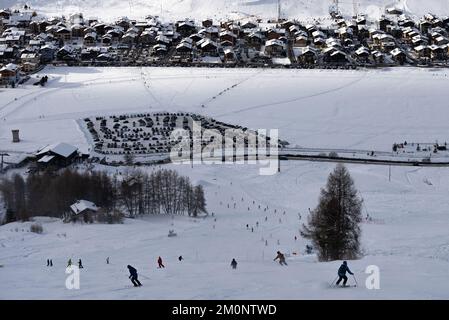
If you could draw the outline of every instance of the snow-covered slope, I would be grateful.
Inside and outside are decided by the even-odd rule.
[[[31,223],[14,223],[0,227],[0,299],[345,299],[449,299],[449,259],[448,206],[449,170],[442,168],[392,168],[392,182],[388,178],[388,167],[349,165],[349,169],[364,200],[363,215],[369,214],[375,221],[363,224],[362,242],[365,253],[364,259],[348,262],[360,287],[348,289],[331,289],[327,286],[336,276],[339,262],[318,263],[315,257],[305,254],[306,241],[299,236],[299,225],[306,220],[308,209],[316,206],[319,192],[334,165],[321,163],[283,162],[281,175],[260,177],[257,168],[242,166],[168,166],[190,176],[193,182],[204,184],[209,212],[215,216],[204,219],[157,217],[141,220],[128,220],[122,225],[65,225],[58,221],[43,222],[44,234],[38,235],[27,232]],[[81,258],[85,268],[81,271],[80,290],[69,291],[65,287],[65,267],[69,258],[76,262]],[[368,290],[365,286],[367,275],[365,270],[370,264],[380,267],[380,290]],[[126,267],[129,263],[138,269],[143,288],[131,288]],[[273,260],[278,249],[288,254],[287,267],[282,267]],[[157,256],[164,258],[166,269],[157,269]],[[233,257],[239,262],[238,269],[232,271],[229,265]],[[54,268],[45,267],[47,258],[53,258]],[[170,238],[166,235],[172,228],[179,236]],[[181,263],[177,259],[180,254],[186,259]],[[246,224],[254,228],[254,232],[246,229]],[[111,264],[105,264],[108,256]],[[355,284],[351,276],[349,282]]]
[[[25,1],[20,0],[1,0],[0,7],[14,6],[20,6],[26,3],[42,12],[50,15],[63,13],[67,14],[82,11],[88,16],[98,16],[106,19],[125,15],[137,18],[148,14],[159,15],[167,18],[171,17],[178,18],[191,17],[196,18],[213,17],[217,18],[253,15],[265,18],[272,18],[277,16],[277,0],[142,0],[130,0],[126,1],[118,0],[32,0]],[[440,0],[428,0],[424,1],[418,0],[358,0],[358,10],[377,17],[388,6],[394,5],[416,15],[421,15],[431,11],[437,14],[449,14],[449,2]],[[327,16],[331,0],[282,0],[282,14],[286,17],[299,18]],[[353,1],[341,1],[340,7],[343,14],[353,14]]]
[[[448,209],[449,171],[445,168],[392,167],[389,182],[389,169],[384,166],[348,165],[365,202],[364,214],[369,214],[375,221],[363,225],[364,259],[349,262],[361,286],[353,289],[331,290],[326,285],[335,278],[338,262],[317,263],[315,256],[304,255],[305,239],[293,240],[309,209],[316,206],[320,189],[334,165],[321,163],[283,162],[281,173],[274,176],[260,176],[257,166],[169,166],[205,186],[209,212],[216,215],[205,220],[180,217],[174,219],[157,217],[144,221],[128,219],[124,225],[63,225],[60,221],[44,222],[44,235],[28,233],[30,223],[0,226],[0,299],[59,299],[63,298],[78,299],[104,298],[121,299],[298,299],[401,299],[434,298],[449,299],[449,256]],[[64,141],[88,149],[86,140],[75,120],[92,115],[161,111],[187,111],[205,114],[226,122],[257,128],[278,128],[282,139],[304,146],[358,148],[389,150],[393,142],[406,141],[427,142],[449,140],[447,99],[448,75],[446,70],[405,68],[349,71],[333,70],[282,70],[166,68],[59,68],[49,67],[40,73],[49,75],[48,87],[42,88],[29,84],[13,89],[0,89],[0,148],[15,151],[32,151],[47,144]],[[82,257],[85,267],[81,275],[81,291],[66,291],[64,268],[69,257],[74,261]],[[370,265],[378,265],[381,272],[381,290],[366,290],[364,269]],[[131,264],[139,269],[144,288],[130,290],[126,264]],[[282,268],[272,260],[277,249],[287,253],[289,266]],[[11,141],[11,129],[20,129],[22,142],[14,145]],[[166,260],[167,270],[156,269],[155,264],[159,254]],[[228,267],[232,258],[239,260],[239,268],[234,272]],[[167,238],[168,229],[175,229],[179,237]],[[46,258],[53,258],[54,268],[45,267]],[[182,254],[186,260],[180,263],[176,260]],[[253,232],[246,229],[246,223],[255,228]],[[105,260],[109,255],[112,263],[106,266]]]

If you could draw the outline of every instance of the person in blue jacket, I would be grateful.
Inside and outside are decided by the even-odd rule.
[[[336,285],[339,285],[342,279],[343,281],[343,286],[347,286],[346,285],[348,279],[346,275],[346,271],[347,272],[352,275],[355,273],[352,273],[348,266],[346,261],[345,260],[338,270],[338,274],[339,278],[337,282],[336,281]]]

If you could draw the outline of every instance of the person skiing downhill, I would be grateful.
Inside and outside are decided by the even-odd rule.
[[[67,267],[71,267],[72,263],[72,260],[70,259],[69,258]]]
[[[79,259],[78,264],[79,269],[82,269],[83,267],[81,259]]]
[[[127,267],[129,270],[130,274],[129,279],[131,279],[132,282],[135,287],[142,286],[142,285],[138,279],[138,277],[137,270],[133,267],[129,265]]]
[[[347,272],[352,275],[355,274],[351,272],[347,265],[347,263],[348,262],[344,261],[343,262],[339,269],[338,270],[338,274],[339,278],[337,282],[336,283],[337,287],[340,283],[342,279],[343,281],[343,286],[347,286],[346,285],[348,279],[346,275],[346,271]]]
[[[231,267],[234,269],[238,268],[237,267],[237,263],[235,259],[233,259],[231,263]]]
[[[162,259],[159,255],[157,262],[158,262],[158,268],[165,268],[164,264],[163,263]]]
[[[277,251],[277,255],[275,259],[272,261],[276,261],[278,258],[279,260],[280,265],[287,265],[287,263],[286,263],[284,254],[283,254],[279,251]]]

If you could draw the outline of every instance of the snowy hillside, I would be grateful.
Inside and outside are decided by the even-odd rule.
[[[290,162],[283,164],[280,176],[260,177],[257,170],[242,166],[169,166],[191,177],[195,183],[200,183],[205,187],[209,212],[215,216],[204,219],[157,217],[126,221],[123,225],[69,225],[47,219],[43,221],[44,232],[41,236],[27,232],[31,223],[14,223],[0,227],[0,299],[445,299],[449,299],[449,262],[448,205],[449,172],[445,169],[392,168],[392,181],[388,182],[388,168],[380,166],[348,166],[364,201],[363,215],[369,214],[373,219],[372,223],[362,223],[364,259],[348,262],[359,284],[358,288],[342,289],[329,289],[328,284],[335,278],[339,262],[318,263],[315,256],[305,254],[306,241],[298,235],[299,224],[306,220],[308,208],[316,205],[320,188],[334,165],[320,163]],[[65,287],[65,267],[69,258],[76,263],[81,257],[84,267],[81,271],[80,290],[69,291]],[[365,268],[370,265],[377,265],[380,269],[380,290],[367,290]],[[143,287],[134,289],[128,279],[127,263],[138,269]],[[277,249],[286,253],[288,266],[284,267],[273,261]],[[164,258],[166,269],[157,269],[157,256]],[[238,270],[232,270],[229,265],[234,257],[238,262]],[[178,237],[167,237],[169,229],[174,229]],[[53,259],[54,268],[45,267],[48,258]],[[177,259],[180,254],[186,259],[180,263]],[[355,284],[352,276],[348,282]],[[108,256],[111,264],[105,264]]]
[[[215,215],[204,219],[153,217],[127,221],[122,225],[66,225],[57,220],[41,219],[45,232],[41,235],[28,232],[31,223],[13,223],[0,227],[0,299],[94,299],[338,299],[449,299],[449,259],[448,208],[449,172],[446,168],[392,167],[390,180],[387,166],[347,165],[364,201],[363,212],[374,220],[362,223],[364,259],[349,262],[360,287],[345,290],[330,289],[327,284],[335,278],[338,262],[318,263],[315,255],[305,255],[306,241],[299,236],[299,228],[308,215],[308,209],[316,206],[320,189],[334,164],[283,161],[280,175],[260,177],[258,167],[237,166],[166,166],[190,177],[193,183],[205,186],[208,212]],[[7,151],[33,151],[45,145],[61,141],[71,143],[87,151],[90,146],[77,124],[78,119],[88,116],[134,112],[179,111],[200,113],[227,122],[255,128],[279,128],[281,138],[302,146],[317,147],[365,148],[371,150],[390,150],[393,143],[405,140],[421,142],[447,141],[447,96],[448,73],[444,70],[406,68],[350,71],[332,70],[283,70],[163,68],[47,68],[38,75],[49,75],[49,83],[43,88],[27,84],[14,89],[0,89],[0,146]],[[81,258],[84,265],[79,292],[65,289],[65,267],[69,257],[75,262]],[[364,272],[368,265],[378,265],[381,273],[381,290],[367,290],[364,285],[367,276]],[[131,290],[126,267],[129,263],[138,269],[144,287]],[[287,253],[288,267],[280,267],[273,259],[277,250]],[[11,129],[20,129],[22,142],[11,143]],[[156,258],[162,256],[168,268],[156,269]],[[238,259],[239,267],[234,272],[229,265],[232,258]],[[125,168],[111,168],[98,165],[97,169],[115,171]],[[45,261],[53,258],[54,268],[46,268]],[[168,238],[169,229],[174,229],[179,236]],[[180,254],[186,259],[181,263],[177,259]],[[105,264],[108,256],[112,264]]]
[[[141,17],[148,14],[179,18],[191,17],[198,19],[206,17],[220,18],[227,17],[244,17],[250,15],[266,18],[277,17],[277,0],[162,0],[131,0],[127,1],[115,0],[30,0],[26,1],[20,0],[1,0],[0,7],[21,6],[25,3],[43,13],[50,15],[68,14],[81,11],[88,16],[96,16],[106,19],[125,15],[136,18]],[[378,17],[384,11],[385,7],[393,5],[405,10],[409,13],[421,16],[430,11],[441,15],[449,14],[449,2],[440,0],[430,0],[426,1],[416,0],[358,0],[358,11],[366,13],[374,17]],[[327,17],[331,0],[282,0],[282,15],[287,18]],[[343,14],[353,14],[353,6],[352,1],[342,1],[340,5]]]

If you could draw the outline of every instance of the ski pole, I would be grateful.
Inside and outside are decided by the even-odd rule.
[[[339,276],[338,276],[331,282],[331,286],[333,286],[334,282],[338,279]]]
[[[355,275],[353,273],[353,277],[355,281],[356,285],[357,287],[358,285]]]

